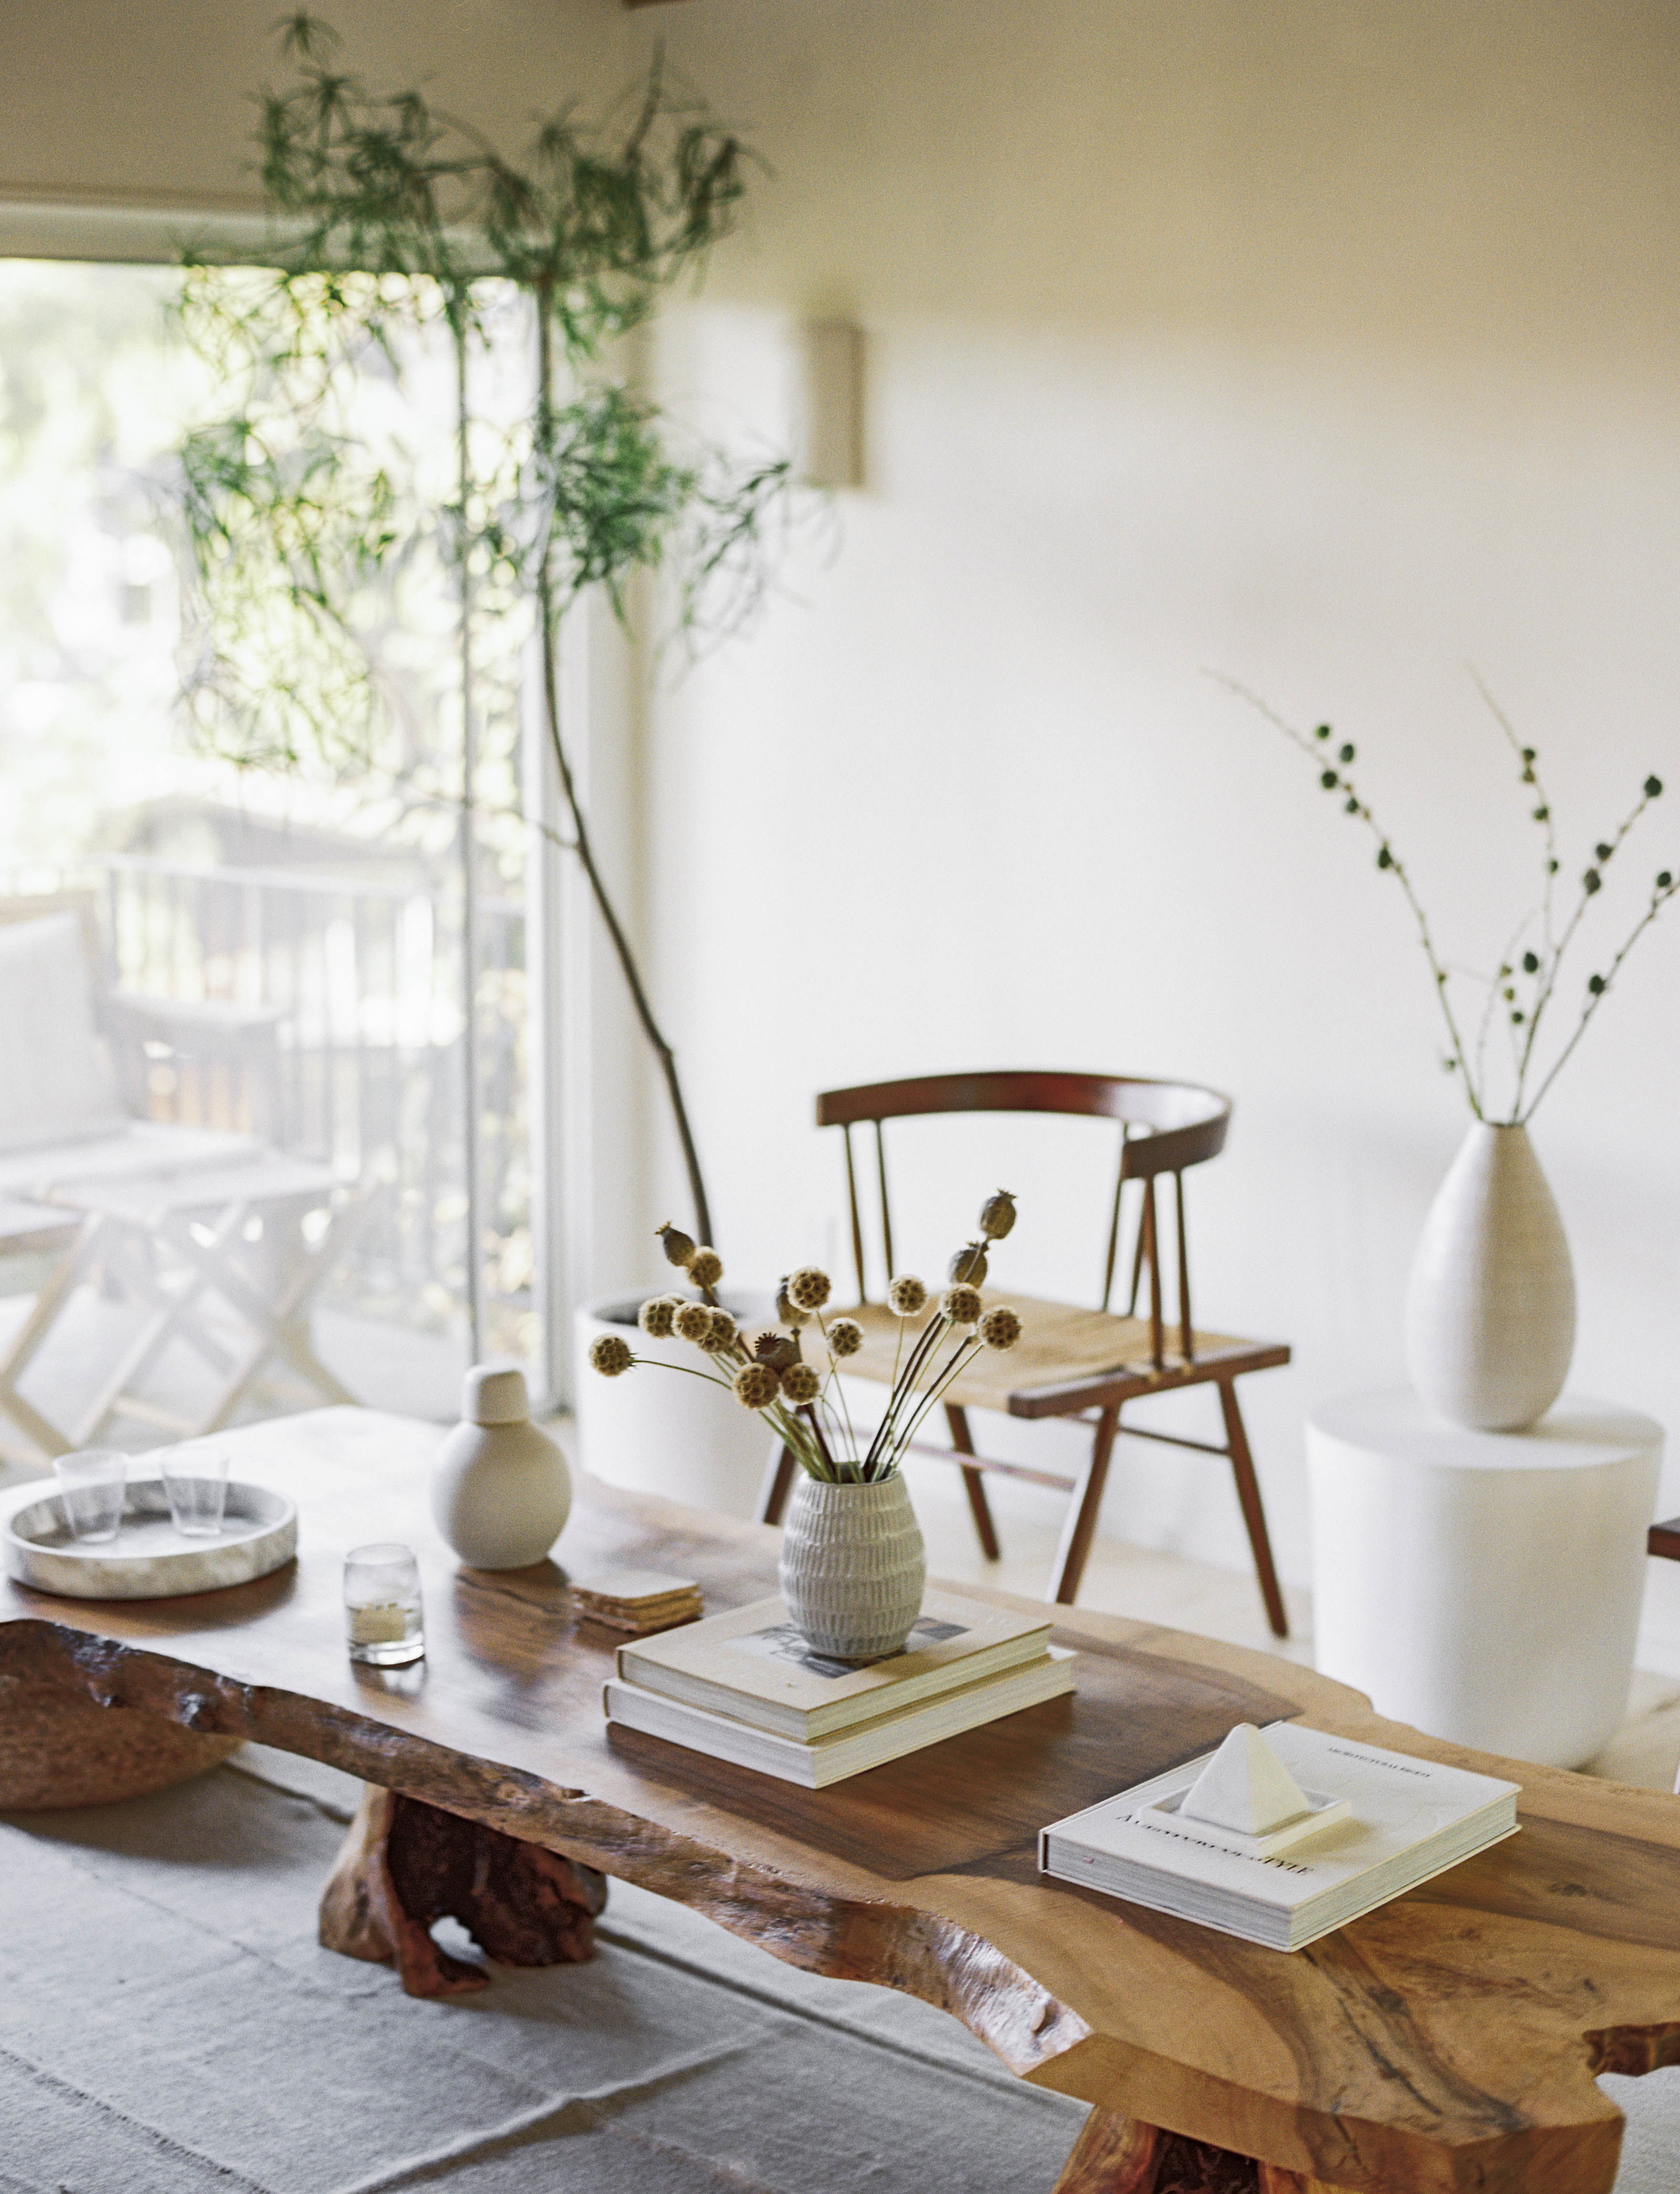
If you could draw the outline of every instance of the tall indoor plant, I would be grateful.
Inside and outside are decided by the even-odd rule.
[[[475,645],[486,621],[521,612],[529,618],[540,666],[540,706],[570,836],[668,1096],[701,1239],[715,1230],[675,1050],[663,1031],[594,843],[561,715],[560,631],[567,611],[590,589],[601,589],[621,617],[632,576],[664,568],[674,577],[680,627],[691,637],[738,627],[762,591],[767,532],[789,486],[787,462],[681,444],[674,426],[625,376],[619,345],[733,227],[753,158],[739,137],[670,82],[658,60],[637,95],[596,129],[562,109],[539,129],[522,164],[503,157],[479,131],[434,109],[417,89],[378,94],[335,65],[336,36],[316,18],[297,13],[280,30],[292,82],[261,95],[260,175],[273,227],[262,271],[197,260],[188,269],[183,323],[228,392],[222,415],[187,436],[180,455],[195,624],[188,697],[205,736],[242,763],[289,767],[311,750],[342,770],[371,767],[379,744],[381,695],[364,650],[358,605],[426,543],[446,560],[457,584],[463,731],[460,802],[471,828]],[[346,365],[371,356],[400,379],[406,337],[441,326],[454,355],[457,427],[453,491],[430,500],[357,441],[342,398]],[[474,399],[485,316],[514,300],[526,315],[530,353],[527,400],[493,422]]]
[[[1658,870],[1622,939],[1570,997],[1562,979],[1612,865],[1664,785],[1651,774],[1611,835],[1596,841],[1574,884],[1564,887],[1556,824],[1534,748],[1524,744],[1484,687],[1483,695],[1511,752],[1529,818],[1539,835],[1540,888],[1510,933],[1490,974],[1472,975],[1443,958],[1409,871],[1354,778],[1357,749],[1320,723],[1309,735],[1234,685],[1313,764],[1320,789],[1375,840],[1375,865],[1400,886],[1426,959],[1447,1037],[1441,1062],[1463,1088],[1473,1120],[1426,1219],[1408,1281],[1406,1318],[1407,1363],[1418,1393],[1441,1414],[1468,1427],[1516,1431],[1537,1421],[1562,1393],[1573,1353],[1576,1312],[1573,1271],[1562,1220],[1528,1137],[1528,1123],[1592,1022],[1634,945],[1680,888],[1674,870]],[[1456,1002],[1454,980],[1482,991],[1472,1020]]]

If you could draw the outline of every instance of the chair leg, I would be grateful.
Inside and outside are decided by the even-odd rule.
[[[1217,1381],[1229,1451],[1240,1506],[1249,1537],[1270,1628],[1280,1640],[1289,1636],[1287,1618],[1275,1571],[1259,1486],[1232,1379]]]
[[[975,1525],[986,1558],[993,1562],[1000,1559],[999,1546],[981,1469],[963,1464],[962,1475]],[[970,1456],[975,1454],[964,1406],[946,1404],[945,1410],[952,1444],[959,1455]]]
[[[784,1444],[774,1450],[761,1488],[757,1521],[774,1525],[780,1525],[792,1485],[797,1464],[791,1450]]]
[[[1056,1565],[1052,1598],[1058,1604],[1071,1605],[1075,1600],[1095,1532],[1111,1455],[1119,1422],[1119,1406],[1113,1404],[1100,1412],[1090,1453],[1078,1484],[1068,1513]]]

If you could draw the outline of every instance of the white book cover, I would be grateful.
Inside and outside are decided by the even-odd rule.
[[[1213,1755],[1200,1757],[1044,1829],[1039,1843],[1042,1871],[1280,1947],[1297,1948],[1514,1831],[1517,1785],[1283,1721],[1268,1726],[1264,1737],[1299,1783],[1349,1804],[1349,1818],[1273,1856],[1255,1852],[1251,1840],[1182,1815],[1177,1806]]]
[[[1037,1610],[1025,1614],[932,1589],[902,1652],[860,1668],[817,1655],[791,1623],[779,1596],[618,1648],[617,1673],[625,1682],[794,1739],[807,1741],[1041,1657],[1048,1643],[1052,1618]]]
[[[1032,1662],[806,1743],[782,1737],[616,1680],[606,1684],[603,1698],[608,1720],[722,1760],[812,1788],[822,1788],[1073,1690],[1075,1655],[1054,1646]]]

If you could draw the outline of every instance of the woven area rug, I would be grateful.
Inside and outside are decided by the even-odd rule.
[[[0,1820],[0,2194],[369,2194],[440,2188],[450,2194],[1048,2194],[1083,2122],[1082,2106],[1016,2082],[952,2020],[891,1992],[803,1976],[670,1903],[615,1883],[592,1964],[532,1973],[499,1969],[481,1996],[440,2004],[406,1998],[393,1972],[321,1951],[314,1938],[316,1903],[355,1791],[331,1771],[250,1747],[226,1766],[179,1789],[118,1806]],[[1680,2194],[1680,2071],[1604,2083],[1631,2116],[1620,2194]]]

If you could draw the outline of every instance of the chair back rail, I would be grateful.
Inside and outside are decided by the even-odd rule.
[[[914,1077],[824,1092],[816,1100],[816,1123],[843,1129],[854,1259],[860,1301],[869,1301],[861,1207],[851,1129],[867,1123],[873,1131],[883,1254],[889,1278],[895,1261],[883,1125],[889,1119],[962,1112],[1039,1112],[1113,1120],[1120,1130],[1100,1307],[1109,1308],[1123,1232],[1123,1195],[1129,1181],[1141,1183],[1126,1316],[1134,1316],[1147,1268],[1153,1359],[1164,1362],[1165,1328],[1156,1180],[1164,1172],[1173,1175],[1177,1312],[1181,1351],[1188,1358],[1194,1347],[1182,1175],[1186,1169],[1216,1157],[1223,1147],[1231,1113],[1230,1100],[1201,1085],[1144,1077],[1033,1070],[1004,1070]]]

